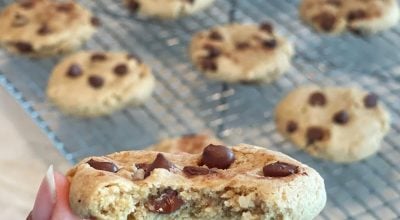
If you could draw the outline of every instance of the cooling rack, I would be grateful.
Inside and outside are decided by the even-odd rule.
[[[83,120],[63,115],[45,99],[45,91],[47,80],[52,68],[60,58],[33,60],[0,52],[0,84],[9,91],[53,142],[55,147],[72,163],[90,155],[100,155],[121,150],[140,149],[162,138],[209,130],[228,143],[235,144],[243,142],[262,146],[281,151],[317,169],[325,179],[328,196],[327,206],[317,219],[400,219],[400,52],[400,27],[373,36],[363,37],[346,34],[339,37],[332,37],[315,34],[298,19],[297,6],[300,0],[238,0],[234,1],[220,0],[212,7],[198,14],[175,21],[160,21],[129,15],[119,1],[99,0],[95,1],[81,0],[82,4],[89,8],[101,18],[103,24],[101,29],[87,45],[85,49],[125,50],[139,54],[144,61],[152,66],[157,82],[154,96],[142,107],[125,109],[107,117]],[[340,165],[312,158],[281,137],[275,130],[272,112],[278,101],[289,91],[297,86],[310,83],[325,85],[352,85],[373,91],[378,94],[391,112],[392,118],[392,128],[379,153],[367,160],[349,165]],[[295,43],[297,54],[293,60],[293,68],[283,77],[274,83],[260,86],[230,85],[207,81],[188,61],[187,46],[193,33],[213,26],[234,21],[249,22],[271,21],[279,32]],[[1,8],[12,1],[2,0]]]

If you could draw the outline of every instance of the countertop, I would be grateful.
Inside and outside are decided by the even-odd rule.
[[[0,206],[3,210],[0,214],[0,219],[25,219],[27,215],[32,208],[36,192],[45,173],[48,167],[53,163],[55,170],[62,172],[66,171],[70,165],[58,152],[52,145],[45,135],[34,123],[29,116],[11,97],[4,89],[0,87],[0,139],[2,143],[0,149],[0,185]]]

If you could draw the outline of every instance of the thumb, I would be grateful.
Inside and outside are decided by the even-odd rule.
[[[56,192],[57,196],[57,201],[53,211],[52,220],[57,220],[61,219],[66,220],[78,220],[79,218],[73,214],[73,213],[69,205],[69,183],[67,179],[64,175],[57,173],[55,173]]]

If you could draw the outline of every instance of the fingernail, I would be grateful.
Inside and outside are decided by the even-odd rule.
[[[31,216],[31,219],[36,220],[45,220],[50,219],[54,207],[56,202],[56,193],[55,180],[53,167],[51,164],[47,171],[45,176],[42,181],[37,194]]]

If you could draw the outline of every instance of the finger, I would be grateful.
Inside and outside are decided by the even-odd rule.
[[[55,182],[54,175],[53,166],[51,165],[42,181],[37,194],[34,205],[33,209],[30,215],[32,220],[47,220],[51,218],[53,208],[54,208],[56,201],[56,197]]]
[[[57,197],[57,201],[53,211],[52,220],[57,220],[61,219],[66,220],[76,220],[80,219],[78,217],[74,215],[69,205],[69,183],[66,177],[58,173],[55,173],[54,178],[55,176],[55,181]]]

